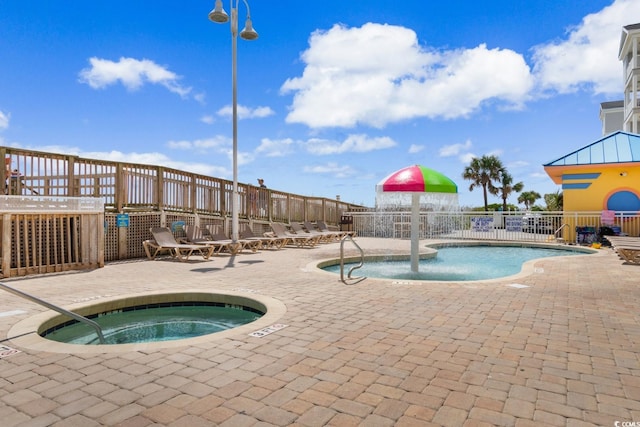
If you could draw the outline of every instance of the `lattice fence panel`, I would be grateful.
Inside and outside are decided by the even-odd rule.
[[[105,213],[105,238],[104,240],[105,244],[104,253],[105,261],[114,261],[119,259],[118,237],[117,218],[116,214]]]
[[[165,216],[165,222],[164,226],[170,228],[176,239],[186,238],[186,234],[184,230],[184,225],[191,225],[195,224],[196,214],[179,214],[167,213]]]
[[[224,218],[217,216],[199,216],[199,226],[202,230],[208,227],[214,227],[223,231],[225,234],[230,235],[230,230],[226,230],[226,222]]]
[[[126,231],[126,239],[128,246],[128,258],[138,258],[146,256],[142,243],[145,240],[153,238],[150,232],[150,228],[162,226],[161,223],[161,213],[134,213],[130,215],[129,226]]]

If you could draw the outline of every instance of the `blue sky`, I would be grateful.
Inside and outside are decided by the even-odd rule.
[[[601,138],[600,102],[622,99],[622,66],[617,57],[622,26],[640,22],[640,0],[549,0],[467,2],[404,1],[392,6],[388,1],[368,0],[281,1],[249,0],[252,22],[260,37],[255,41],[238,40],[239,182],[254,184],[260,176],[268,187],[283,191],[374,205],[376,183],[394,171],[418,163],[447,175],[458,184],[461,206],[482,206],[481,190],[470,191],[461,174],[473,156],[496,154],[528,192],[551,193],[559,189],[544,172],[542,165]],[[206,18],[215,0],[181,2],[115,0],[108,2],[0,0],[0,145],[96,158],[166,166],[232,180],[231,143],[231,38],[229,24],[214,24]],[[239,1],[239,25],[242,29],[248,8]],[[229,13],[230,1],[222,2]]]

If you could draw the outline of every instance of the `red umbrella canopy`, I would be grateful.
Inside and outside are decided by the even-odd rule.
[[[457,185],[450,179],[444,175],[436,171],[420,165],[409,166],[393,173],[384,179],[377,185],[378,191],[387,192],[418,192],[441,193],[457,193]]]

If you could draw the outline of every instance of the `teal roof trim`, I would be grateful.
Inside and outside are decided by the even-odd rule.
[[[640,135],[621,131],[617,131],[606,136],[580,149],[544,165],[545,166],[591,165],[598,164],[609,164],[635,162],[640,162]]]
[[[586,174],[563,174],[562,177],[563,181],[568,180],[578,180],[591,179],[595,179],[599,177],[601,173],[590,173]]]
[[[591,184],[592,183],[564,183],[563,182],[562,187],[563,190],[568,189],[584,189],[588,188]]]

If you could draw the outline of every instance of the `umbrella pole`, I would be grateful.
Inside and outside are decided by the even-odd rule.
[[[413,193],[412,196],[411,227],[411,272],[418,272],[419,268],[419,222],[420,200],[420,193]]]

